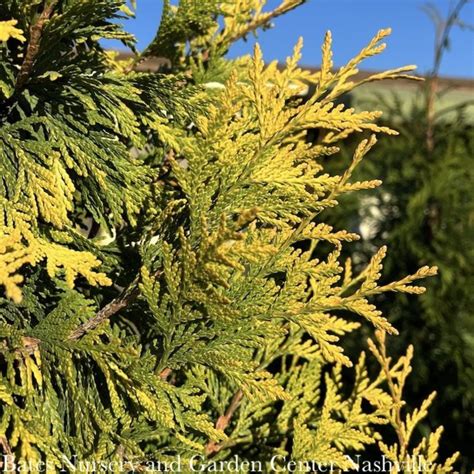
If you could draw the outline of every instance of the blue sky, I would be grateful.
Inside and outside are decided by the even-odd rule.
[[[336,65],[341,65],[357,53],[380,28],[391,27],[393,31],[392,35],[388,40],[388,49],[380,56],[365,62],[364,69],[384,69],[409,64],[417,64],[421,73],[426,72],[432,64],[433,52],[434,28],[426,14],[420,9],[425,0],[309,0],[308,3],[275,21],[275,28],[259,34],[258,40],[262,47],[266,60],[283,59],[290,53],[299,36],[303,36],[305,45],[302,64],[312,66],[318,65],[320,60],[320,47],[325,31],[329,29],[333,32],[335,59]],[[474,78],[474,34],[471,30],[453,29],[451,50],[445,55],[441,69],[443,75],[466,77]],[[138,6],[136,19],[130,20],[126,28],[137,36],[139,48],[145,47],[153,37],[160,17],[162,4],[161,0],[137,0]],[[229,53],[231,57],[251,52],[255,39],[251,38],[246,42],[242,41],[234,46]],[[474,1],[470,1],[461,14],[465,22],[474,24]],[[431,0],[444,15],[449,8],[450,0]],[[269,0],[268,7],[278,4],[278,0]]]

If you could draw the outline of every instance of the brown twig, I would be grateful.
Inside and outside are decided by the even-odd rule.
[[[171,374],[172,373],[172,369],[168,368],[164,368],[160,373],[159,376],[162,380],[167,381],[168,378]]]
[[[35,61],[39,52],[42,35],[45,24],[51,16],[58,0],[51,0],[45,7],[36,22],[30,27],[29,40],[25,56],[18,75],[15,86],[16,90],[22,88],[29,78]]]
[[[0,446],[3,450],[3,454],[11,456],[13,454],[9,443],[6,437],[4,436],[0,436]],[[1,465],[0,463],[0,467],[4,467]]]
[[[114,299],[100,310],[91,318],[72,331],[66,339],[70,341],[75,341],[79,339],[88,332],[96,328],[105,321],[123,309],[127,307],[136,300],[140,293],[138,284],[140,277],[138,274],[133,281],[122,292],[118,297]],[[23,346],[15,352],[32,354],[37,349],[41,341],[36,338],[25,336],[23,339]],[[165,379],[170,375],[172,369],[164,369],[160,375]],[[154,275],[157,277],[162,273],[159,271]]]
[[[138,275],[135,279],[120,295],[105,306],[90,319],[71,332],[66,340],[73,341],[80,339],[83,335],[99,326],[100,324],[131,304],[138,297],[139,293],[138,280]],[[16,353],[30,354],[37,350],[41,342],[39,339],[33,337],[25,336],[22,338],[23,346],[15,350]]]
[[[39,339],[27,336],[24,336],[21,338],[22,342],[22,347],[14,349],[14,353],[21,355],[22,354],[32,354],[38,347],[40,343]],[[2,352],[10,350],[6,342],[3,340],[0,344],[0,351]]]
[[[241,389],[235,393],[224,415],[219,416],[217,420],[215,425],[216,429],[223,431],[227,428],[244,395]],[[206,446],[205,451],[206,455],[210,456],[220,451],[223,446],[219,444],[214,441],[209,441]]]
[[[121,310],[125,308],[135,301],[139,294],[138,281],[138,276],[120,295],[105,306],[92,318],[85,322],[68,335],[68,340],[74,341],[80,339],[83,335],[99,326],[102,323]]]
[[[9,442],[5,436],[0,436],[0,446],[2,449],[2,458],[0,461],[0,468],[3,472],[7,472],[7,467],[13,460],[13,465],[14,463],[13,453],[10,445]]]

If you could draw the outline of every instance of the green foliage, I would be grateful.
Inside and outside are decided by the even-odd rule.
[[[17,283],[20,279],[16,272],[24,263],[35,264],[47,257],[49,275],[54,276],[58,267],[63,266],[70,286],[78,273],[92,282],[105,283],[109,280],[102,274],[95,274],[93,268],[97,266],[94,257],[55,245],[65,239],[72,240],[83,211],[90,214],[96,222],[106,228],[119,225],[125,219],[134,225],[148,195],[151,170],[142,158],[130,156],[129,147],[144,148],[147,133],[158,135],[167,128],[171,113],[176,120],[183,116],[186,107],[182,102],[193,94],[190,89],[184,92],[169,77],[132,74],[126,77],[107,69],[106,57],[97,41],[101,37],[121,39],[127,43],[133,39],[117,25],[109,22],[108,18],[119,18],[121,2],[66,2],[45,25],[26,84],[22,86],[12,73],[18,63],[25,64],[18,55],[24,39],[13,36],[1,45],[2,69],[5,73],[0,79],[4,93],[2,97],[3,119],[0,135],[3,157],[0,166],[0,221],[2,225],[2,244],[0,248],[0,282],[6,286],[8,295],[19,300]],[[7,4],[0,6],[0,15],[7,18],[16,11],[27,11],[28,2]],[[62,234],[51,234],[50,228],[61,230]],[[32,14],[29,20],[40,22],[37,18]],[[22,21],[27,21],[28,16],[22,16]]]
[[[399,297],[380,299],[379,306],[389,312],[402,335],[391,343],[396,354],[401,354],[407,344],[412,343],[418,348],[413,359],[413,365],[417,375],[406,394],[407,404],[414,406],[432,386],[441,388],[438,402],[431,411],[422,429],[444,423],[447,436],[446,451],[459,448],[466,454],[462,459],[461,472],[471,472],[474,465],[468,454],[474,442],[470,427],[474,421],[474,328],[472,316],[473,296],[471,289],[474,281],[474,197],[472,189],[473,175],[471,161],[473,155],[474,133],[468,117],[473,105],[471,100],[453,106],[443,107],[442,98],[451,92],[438,77],[444,53],[450,46],[450,31],[455,27],[473,29],[460,17],[467,0],[459,0],[450,5],[445,19],[432,4],[425,7],[435,26],[435,51],[432,71],[412,101],[404,100],[396,93],[375,98],[386,112],[385,125],[396,124],[401,136],[395,141],[382,139],[374,160],[365,163],[355,172],[359,179],[375,174],[384,177],[384,185],[370,197],[362,194],[345,202],[330,218],[353,228],[355,215],[360,215],[366,238],[356,244],[356,251],[361,266],[370,259],[374,249],[387,242],[391,250],[385,264],[384,274],[391,279],[397,279],[423,265],[435,263],[439,266],[439,277],[429,282],[429,291],[418,300]],[[446,413],[452,414],[447,420]]]
[[[468,427],[472,424],[474,411],[474,373],[472,363],[474,356],[472,307],[474,303],[471,289],[474,281],[474,235],[473,222],[474,208],[472,159],[474,139],[472,127],[465,119],[463,106],[459,107],[453,121],[445,121],[441,112],[434,128],[435,146],[431,153],[426,146],[426,102],[420,93],[420,98],[403,114],[400,101],[385,103],[381,97],[377,102],[387,110],[385,125],[395,124],[401,135],[395,139],[381,139],[372,160],[364,162],[356,172],[357,179],[375,175],[384,177],[384,184],[371,195],[350,196],[330,219],[352,229],[356,227],[355,215],[367,229],[365,237],[354,245],[361,266],[369,260],[375,248],[386,243],[390,249],[384,267],[384,276],[389,279],[397,279],[423,265],[437,264],[440,276],[428,282],[428,291],[418,299],[396,296],[380,299],[379,305],[391,318],[401,334],[400,338],[394,339],[391,344],[395,353],[401,354],[408,343],[413,343],[416,349],[413,361],[414,370],[417,376],[410,385],[406,401],[413,405],[433,386],[440,387],[439,399],[431,411],[428,420],[432,426],[443,422],[447,431],[447,445],[461,447],[467,452],[474,441]],[[446,412],[453,414],[446,420]]]
[[[204,0],[199,2],[194,0],[181,1],[178,6],[172,6],[170,0],[165,0],[164,2],[161,22],[156,36],[145,51],[143,56],[163,56],[171,61],[175,62],[185,51],[187,43],[206,34],[210,29],[216,26],[217,18],[220,10],[220,6],[218,0]]]
[[[264,2],[236,2],[236,12],[227,3],[184,1],[175,9],[166,2],[163,22],[145,55],[165,54],[171,65],[170,73],[137,73],[102,50],[99,38],[115,38],[129,44],[134,40],[114,21],[131,12],[120,0],[44,2],[10,0],[2,4],[2,72],[1,173],[0,272],[1,401],[0,447],[17,462],[48,462],[48,472],[56,472],[75,455],[80,462],[109,461],[146,469],[147,463],[172,461],[179,454],[184,465],[199,457],[226,461],[237,453],[242,459],[259,460],[268,467],[271,456],[288,456],[299,462],[333,463],[340,470],[354,465],[348,457],[374,444],[396,462],[405,462],[411,437],[382,442],[379,427],[390,422],[396,430],[412,430],[426,412],[427,402],[403,422],[399,415],[402,386],[410,367],[407,357],[391,366],[380,334],[380,348],[369,345],[383,369],[374,378],[365,370],[365,354],[358,359],[351,386],[341,374],[353,366],[339,339],[366,323],[385,334],[398,332],[371,301],[385,292],[423,293],[414,281],[436,274],[436,268],[425,266],[389,283],[380,283],[385,247],[376,252],[365,268],[355,275],[350,261],[340,264],[341,249],[359,236],[322,223],[320,213],[332,209],[345,193],[377,187],[378,181],[353,181],[355,168],[376,143],[375,135],[396,133],[375,123],[381,112],[356,111],[333,102],[356,85],[352,80],[361,61],[383,50],[388,30],[381,30],[359,55],[338,71],[333,71],[330,33],[323,43],[321,72],[311,74],[299,68],[301,41],[282,71],[275,62],[266,66],[258,46],[253,57],[229,62],[223,56],[228,45],[303,2],[286,0],[272,12],[263,12]],[[340,140],[363,132],[372,133],[355,148],[351,165],[339,176],[324,171],[323,158],[337,153]],[[431,463],[436,459],[438,432],[414,449]],[[369,81],[404,76],[411,66],[376,75]],[[450,472],[456,455],[444,464],[430,465],[428,472]],[[307,141],[308,132],[316,127],[326,131],[318,144]],[[310,82],[317,93],[305,103],[298,97]],[[220,83],[217,88],[199,87],[204,78]]]

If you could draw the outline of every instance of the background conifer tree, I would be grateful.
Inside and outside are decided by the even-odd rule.
[[[182,0],[177,7],[166,1],[157,35],[143,53],[124,63],[102,48],[100,39],[117,39],[133,49],[134,40],[121,26],[133,10],[121,0],[4,0],[0,6],[1,175],[0,188],[0,299],[1,375],[0,446],[7,466],[45,462],[48,472],[74,471],[69,463],[115,462],[118,473],[148,468],[151,463],[173,461],[179,454],[185,466],[194,460],[226,460],[237,454],[244,460],[260,460],[268,469],[272,456],[282,466],[284,456],[302,462],[331,463],[344,470],[353,466],[350,456],[373,444],[393,462],[405,462],[411,455],[430,464],[429,472],[450,472],[457,454],[445,461],[436,458],[441,428],[419,440],[413,439],[414,427],[426,416],[433,394],[410,414],[401,405],[413,349],[394,362],[385,351],[385,335],[398,332],[370,301],[384,292],[422,293],[414,281],[434,274],[437,268],[424,266],[397,281],[379,282],[386,249],[382,246],[360,272],[353,273],[350,259],[340,264],[341,248],[358,236],[326,225],[319,217],[346,193],[376,187],[380,181],[353,181],[353,171],[376,142],[376,135],[396,132],[375,122],[381,113],[351,110],[334,102],[359,84],[351,80],[364,59],[382,52],[389,30],[382,30],[345,67],[333,70],[330,32],[323,42],[321,72],[310,73],[298,67],[303,42],[299,42],[283,70],[265,62],[258,46],[252,58],[224,59],[230,45],[300,5],[303,0],[284,0],[274,11],[266,11],[264,0],[230,2]],[[368,347],[381,369],[375,374],[367,373],[364,352],[353,362],[343,351],[339,339],[363,323],[378,329]],[[340,141],[357,134],[367,134],[355,148],[350,166],[340,176],[325,173],[321,158],[337,153]],[[162,57],[159,73],[136,72],[136,66],[149,57]],[[363,82],[407,76],[411,66],[374,75]],[[305,135],[315,127],[324,131],[318,144],[309,143]],[[305,103],[298,98],[310,82],[317,92]],[[380,438],[379,426],[391,424],[394,437]],[[352,370],[353,383],[343,382],[343,370]],[[314,258],[316,248],[326,247],[323,258]]]

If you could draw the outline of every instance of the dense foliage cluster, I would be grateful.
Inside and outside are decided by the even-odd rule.
[[[359,264],[363,267],[380,245],[387,244],[390,250],[384,264],[384,278],[396,279],[415,270],[421,265],[437,264],[440,275],[427,283],[428,291],[419,298],[407,298],[400,294],[380,298],[377,303],[382,311],[387,312],[400,333],[400,337],[392,338],[390,346],[394,353],[403,353],[407,344],[413,343],[417,349],[414,356],[413,367],[416,374],[406,393],[406,401],[414,405],[430,387],[440,387],[441,391],[429,418],[431,424],[442,422],[447,430],[446,445],[460,447],[467,453],[474,442],[471,426],[474,421],[474,328],[472,314],[474,295],[471,290],[474,283],[474,206],[472,158],[474,154],[474,135],[472,126],[466,118],[466,106],[461,104],[453,110],[438,110],[434,130],[435,146],[431,152],[426,145],[427,117],[424,85],[415,101],[403,111],[400,97],[394,102],[378,96],[377,101],[385,110],[383,122],[387,126],[395,124],[401,135],[395,138],[382,138],[373,154],[373,159],[365,161],[354,174],[358,180],[370,176],[384,176],[384,184],[372,193],[361,193],[348,196],[330,217],[330,222],[337,222],[353,230],[365,229],[364,237],[349,250],[357,255]],[[341,167],[341,163],[328,163],[334,171]],[[344,151],[347,160],[351,152],[348,145]],[[358,339],[353,344],[357,352]]]
[[[303,0],[284,0],[274,11],[266,12],[264,0],[219,1],[182,0],[178,7],[166,1],[156,38],[142,54],[122,63],[101,47],[101,38],[116,39],[133,48],[133,37],[122,30],[121,21],[133,13],[122,0],[4,0],[0,6],[0,149],[0,297],[1,376],[0,447],[12,462],[47,463],[48,472],[57,472],[68,460],[126,462],[130,470],[146,469],[149,462],[201,459],[226,460],[235,455],[267,464],[272,457],[334,464],[339,470],[354,467],[351,456],[374,444],[391,462],[401,464],[414,457],[427,465],[426,472],[451,472],[456,455],[443,462],[436,459],[441,428],[419,440],[413,439],[414,428],[426,414],[433,395],[411,413],[404,413],[402,398],[413,349],[394,362],[385,351],[385,335],[398,332],[370,301],[384,292],[423,293],[414,281],[434,274],[437,268],[425,266],[395,281],[380,283],[385,247],[378,249],[363,270],[354,273],[350,259],[340,264],[341,248],[359,236],[330,227],[319,219],[346,193],[377,187],[379,181],[353,181],[353,171],[376,142],[375,134],[396,134],[392,129],[376,124],[380,112],[355,111],[335,102],[359,84],[353,80],[361,61],[382,51],[388,30],[382,30],[346,67],[333,69],[330,33],[323,42],[321,71],[313,73],[300,69],[301,41],[283,69],[265,64],[258,46],[252,58],[225,60],[226,49],[234,42],[301,4]],[[381,369],[373,375],[367,372],[364,353],[354,362],[343,352],[339,339],[365,322],[378,329],[368,347]],[[363,134],[348,168],[340,176],[325,173],[322,158],[336,154],[341,140]],[[150,56],[162,58],[162,69],[156,73],[135,72],[138,64]],[[398,78],[414,68],[407,67],[371,76],[367,81]],[[392,424],[395,438],[381,440],[379,426]],[[316,93],[306,102],[299,98],[310,82]],[[317,144],[307,140],[308,130],[321,130]],[[352,384],[342,373],[352,369]]]
[[[436,29],[433,67],[411,97],[398,91],[388,94],[377,94],[360,104],[370,108],[375,104],[385,112],[381,122],[387,126],[395,126],[400,133],[399,138],[382,137],[370,160],[365,160],[353,176],[362,180],[374,176],[384,176],[383,185],[369,193],[355,193],[345,198],[341,204],[325,217],[330,221],[361,233],[363,237],[350,249],[361,267],[367,264],[375,250],[384,244],[388,244],[390,251],[384,263],[383,277],[393,280],[414,271],[422,265],[437,264],[440,275],[427,283],[428,291],[419,298],[408,298],[403,295],[381,296],[377,301],[378,307],[389,314],[401,335],[392,339],[389,346],[394,354],[403,355],[407,344],[413,343],[417,349],[412,364],[416,376],[408,386],[404,396],[408,406],[416,406],[431,387],[440,387],[440,392],[435,405],[418,429],[425,430],[442,423],[446,428],[444,450],[460,449],[463,454],[460,472],[472,472],[474,461],[470,452],[474,442],[474,434],[470,428],[474,422],[474,327],[472,319],[474,271],[474,195],[472,184],[474,177],[471,162],[474,155],[473,104],[468,93],[461,101],[463,89],[457,90],[452,80],[439,78],[439,68],[450,45],[450,32],[457,27],[469,29],[463,10],[469,0],[459,0],[452,3],[445,17],[431,4],[426,5],[426,10],[434,22]],[[336,174],[350,158],[352,144],[347,143],[341,151],[342,159],[325,163]],[[345,344],[357,353],[359,344],[357,338]],[[445,104],[445,100],[455,96],[460,101]]]

